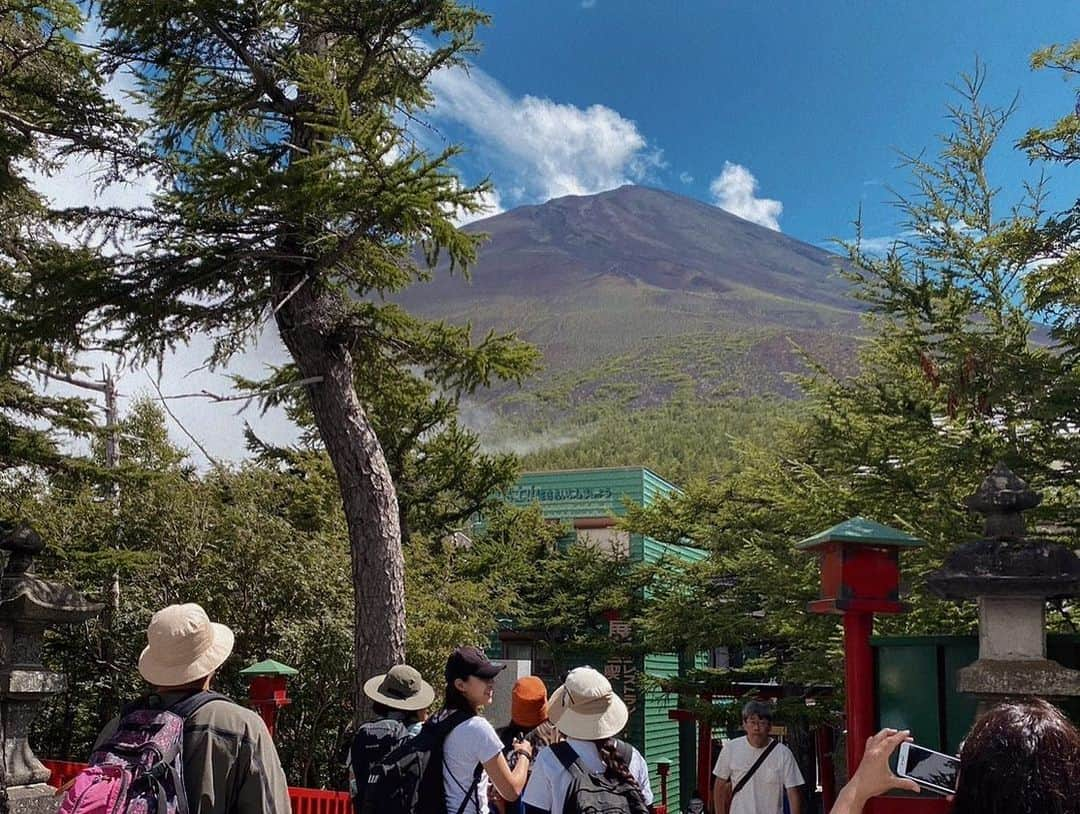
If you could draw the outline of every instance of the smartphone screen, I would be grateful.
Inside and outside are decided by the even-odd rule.
[[[903,744],[906,748],[906,761],[903,767],[902,774],[926,786],[949,793],[954,793],[960,764],[957,758],[939,753],[913,744]]]

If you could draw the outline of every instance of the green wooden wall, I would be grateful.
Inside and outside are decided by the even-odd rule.
[[[523,506],[538,502],[545,517],[570,523],[579,518],[621,517],[626,515],[625,500],[649,507],[663,496],[677,492],[677,487],[646,468],[637,466],[605,469],[538,472],[524,473],[505,496],[508,501]],[[660,804],[661,786],[657,766],[661,762],[669,762],[668,791],[669,812],[681,811],[679,735],[678,722],[668,719],[668,711],[677,707],[678,697],[655,690],[644,691],[639,686],[628,691],[620,679],[612,679],[613,687],[633,706],[626,736],[628,741],[641,751],[648,764],[655,801]],[[688,546],[667,544],[634,533],[629,540],[630,557],[635,561],[655,563],[666,557],[696,562],[708,556],[705,551]],[[674,652],[639,656],[633,665],[637,672],[657,679],[679,675],[679,658]],[[695,755],[683,756],[682,765],[695,766]],[[694,659],[700,667],[707,663],[706,655],[701,654]],[[564,542],[571,543],[577,538],[571,532]]]

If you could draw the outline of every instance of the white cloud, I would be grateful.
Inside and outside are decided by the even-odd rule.
[[[758,181],[746,167],[730,162],[725,162],[721,174],[711,182],[709,189],[712,196],[714,205],[749,221],[780,232],[779,218],[783,210],[783,204],[777,200],[757,197]]]
[[[586,9],[591,9],[596,8],[597,0],[581,0],[581,8]]]
[[[684,171],[680,173],[679,178],[680,182],[684,184],[691,184],[694,180],[694,176],[688,172]]]
[[[85,206],[132,208],[150,205],[152,195],[160,188],[157,179],[149,173],[141,175],[132,174],[123,180],[103,185],[102,181],[109,166],[93,157],[84,155],[65,159],[58,171],[50,174],[30,170],[27,175],[34,189],[46,198],[50,205],[57,209]],[[103,88],[104,94],[116,102],[128,115],[147,118],[149,111],[131,98],[137,83],[129,71],[119,71]],[[90,41],[96,41],[100,36],[93,24],[97,21],[93,20],[87,30],[91,36]],[[78,241],[77,236],[66,233],[57,233],[60,239],[74,243]]]
[[[504,167],[512,188],[521,186],[527,199],[542,200],[563,196],[591,194],[646,179],[651,171],[664,165],[660,151],[649,146],[635,124],[607,106],[596,104],[583,108],[533,96],[513,97],[493,77],[474,67],[467,71],[458,67],[438,72],[431,81],[436,98],[435,115],[465,125],[489,151],[484,158]]]
[[[222,463],[238,463],[248,456],[242,427],[246,421],[259,437],[271,443],[290,444],[297,442],[300,433],[281,408],[273,408],[262,414],[257,404],[240,401],[217,402],[202,393],[228,397],[238,395],[228,375],[237,374],[257,380],[268,374],[270,366],[283,364],[289,357],[273,327],[268,325],[247,350],[232,359],[227,368],[211,371],[204,364],[211,350],[211,340],[203,335],[193,336],[191,343],[166,354],[159,369],[156,364],[139,366],[102,352],[92,351],[80,354],[77,361],[86,368],[82,378],[99,379],[103,365],[114,371],[119,397],[119,410],[124,415],[135,398],[159,399],[154,387],[156,381],[175,418],[167,418],[170,441],[188,451],[196,465],[205,468],[210,463],[186,434],[191,434],[209,454]],[[43,385],[43,390],[53,394],[95,398],[100,416],[103,409],[100,396],[64,383],[50,380]],[[75,444],[74,448],[85,452],[83,445]]]
[[[478,196],[482,208],[481,211],[470,213],[459,212],[454,219],[456,225],[463,226],[474,221],[493,216],[505,211],[498,190],[492,188]]]

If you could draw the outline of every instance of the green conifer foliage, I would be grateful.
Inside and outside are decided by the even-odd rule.
[[[1073,366],[1080,352],[1080,223],[1080,197],[1070,207],[1050,220],[1040,231],[1042,257],[1024,281],[1028,297],[1041,312],[1061,350]],[[1032,68],[1057,70],[1066,81],[1072,109],[1049,127],[1031,128],[1019,143],[1032,159],[1052,162],[1064,167],[1072,167],[1080,158],[1080,87],[1076,81],[1080,74],[1080,40],[1067,45],[1055,45],[1036,52],[1031,59]]]
[[[350,539],[356,596],[355,649],[358,675],[371,675],[401,660],[405,649],[404,582],[398,508],[392,473],[353,381],[378,369],[440,371],[430,378],[451,383],[519,377],[532,363],[533,353],[511,337],[491,336],[474,345],[468,328],[417,319],[384,298],[430,273],[415,257],[418,246],[431,266],[443,255],[455,271],[473,261],[479,238],[456,229],[455,217],[478,210],[484,185],[464,186],[449,167],[457,148],[427,153],[410,130],[432,100],[426,83],[433,72],[457,63],[473,48],[474,34],[486,15],[451,0],[244,0],[227,4],[206,0],[107,0],[99,5],[111,65],[130,69],[138,80],[137,98],[149,112],[148,140],[161,188],[150,211],[112,210],[97,223],[126,242],[109,273],[48,279],[55,295],[44,317],[58,316],[57,309],[89,310],[108,344],[152,354],[203,332],[215,337],[212,362],[222,362],[271,323],[275,324],[305,386],[314,421],[337,475]]]
[[[42,292],[36,281],[48,268],[50,275],[94,276],[103,262],[94,250],[73,247],[55,238],[58,227],[76,228],[83,219],[81,212],[55,210],[34,188],[33,173],[50,174],[70,160],[89,157],[102,162],[101,180],[115,174],[136,151],[129,146],[130,124],[117,106],[102,94],[103,79],[94,57],[72,41],[84,20],[77,4],[60,0],[33,2],[10,0],[0,7],[0,470],[11,470],[28,465],[58,466],[71,464],[60,442],[66,433],[87,434],[94,426],[85,400],[40,394],[44,373],[68,375],[75,371],[63,348],[68,338],[81,330],[81,311],[57,306],[50,322],[39,321]]]
[[[818,596],[819,570],[816,559],[794,549],[795,541],[859,514],[923,538],[927,547],[902,553],[903,591],[911,612],[877,620],[878,633],[946,634],[974,631],[972,607],[938,600],[925,591],[925,574],[939,566],[949,549],[981,532],[981,521],[962,504],[997,460],[1003,460],[1045,497],[1030,518],[1042,534],[1075,541],[1080,515],[1078,460],[1080,385],[1068,352],[1050,345],[1040,317],[1052,303],[1035,303],[1026,296],[1026,277],[1042,255],[1047,217],[1039,182],[1017,205],[1005,205],[990,172],[992,151],[1013,110],[986,105],[980,97],[984,74],[981,68],[961,82],[937,156],[909,158],[914,189],[897,200],[905,224],[892,249],[883,256],[866,253],[857,241],[848,247],[851,263],[846,269],[860,298],[868,304],[868,339],[860,355],[860,373],[850,378],[835,377],[820,365],[803,383],[806,405],[767,441],[745,444],[733,473],[717,482],[695,484],[685,494],[630,517],[634,529],[668,541],[686,537],[712,550],[710,559],[671,576],[646,613],[643,625],[656,643],[695,649],[732,644],[756,656],[751,674],[794,682],[834,684],[843,658],[836,618],[808,615],[805,604]],[[1068,627],[1069,608],[1051,607],[1051,625]],[[702,678],[701,688],[725,684],[733,674]]]

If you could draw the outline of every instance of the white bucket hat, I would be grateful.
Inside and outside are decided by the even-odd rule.
[[[579,667],[570,671],[563,684],[551,696],[549,702],[549,719],[561,733],[567,736],[584,740],[599,740],[613,737],[625,728],[629,715],[626,705],[613,691],[610,683],[604,675],[590,667]]]
[[[195,602],[168,606],[154,614],[147,630],[148,645],[141,653],[138,665],[139,672],[149,684],[160,687],[171,687],[187,684],[209,675],[224,663],[232,651],[234,643],[234,633],[227,625],[211,622],[203,608]]]

